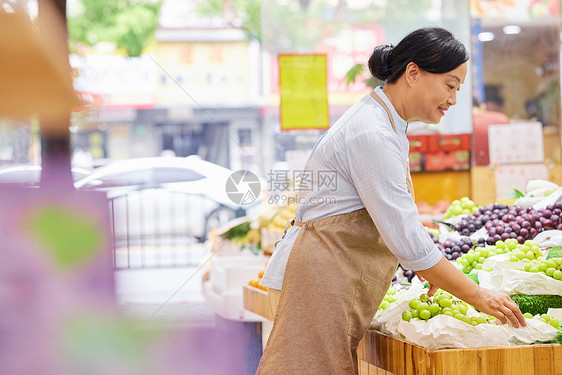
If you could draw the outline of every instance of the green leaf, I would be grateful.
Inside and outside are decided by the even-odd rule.
[[[346,74],[345,76],[346,80],[346,85],[348,86],[356,81],[357,77],[363,74],[363,73],[365,69],[365,65],[361,64],[355,64]]]
[[[514,189],[511,193],[510,191],[510,196],[514,198],[519,198],[524,197],[524,194],[520,191],[516,189]]]
[[[250,222],[248,221],[243,223],[242,223],[235,226],[229,229],[224,233],[219,236],[221,237],[228,240],[232,240],[232,239],[245,237],[250,230]]]

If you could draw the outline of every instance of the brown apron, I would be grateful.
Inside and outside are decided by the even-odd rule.
[[[290,253],[285,272],[282,290],[272,330],[256,374],[265,375],[295,375],[316,374],[321,375],[358,374],[357,348],[389,286],[398,264],[397,258],[389,251],[366,209],[362,209],[346,214],[336,215],[305,222],[295,222],[301,229]],[[394,129],[394,123],[389,110],[381,99],[380,102],[388,113]],[[372,91],[377,102],[379,97]]]

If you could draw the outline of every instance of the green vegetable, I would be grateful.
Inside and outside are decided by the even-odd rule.
[[[250,230],[250,221],[249,221],[237,225],[229,229],[224,233],[219,236],[223,238],[223,239],[232,240],[232,239],[245,237]]]
[[[562,247],[558,246],[550,248],[547,254],[546,259],[557,258],[562,258]]]
[[[510,296],[513,300],[519,307],[522,313],[526,313],[527,312],[533,315],[542,314],[546,314],[549,308],[562,308],[562,296],[556,295],[535,295],[518,294]]]

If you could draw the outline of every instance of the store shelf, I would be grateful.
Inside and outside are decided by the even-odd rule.
[[[269,304],[268,293],[262,290],[255,288],[251,286],[243,286],[243,303],[244,309],[250,311],[259,315],[270,321],[274,321],[274,316]]]
[[[469,349],[453,349],[431,350],[397,339],[373,330],[369,330],[364,337],[364,347],[357,351],[362,375],[404,375],[408,374],[427,375],[451,375],[455,374],[472,375],[540,375],[548,374],[557,375],[562,374],[562,345],[558,344],[531,345],[507,347],[489,347]]]

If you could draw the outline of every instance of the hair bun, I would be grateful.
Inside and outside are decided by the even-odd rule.
[[[389,61],[391,53],[394,49],[394,45],[382,45],[374,48],[374,50],[368,62],[368,66],[370,71],[372,75],[380,80],[385,81],[391,76],[392,72],[390,68]]]

